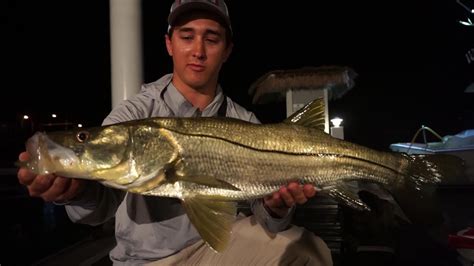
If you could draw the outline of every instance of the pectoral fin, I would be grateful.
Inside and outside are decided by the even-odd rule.
[[[360,210],[365,210],[370,211],[370,209],[359,197],[356,190],[353,189],[349,187],[344,184],[339,184],[334,187],[330,189],[329,188],[328,194],[337,201],[349,206],[350,207]]]
[[[227,246],[230,239],[232,226],[235,219],[236,211],[236,202],[223,201],[210,197],[191,197],[185,198],[183,204],[190,220],[195,227],[202,238],[211,248],[217,252],[222,252]]]
[[[179,158],[164,167],[167,182],[184,181],[197,184],[215,188],[225,189],[229,190],[240,191],[240,189],[225,181],[219,179],[212,176],[205,176],[199,175],[201,176],[191,175],[185,171],[186,167],[184,162],[182,158]]]
[[[184,176],[186,177],[182,177],[176,178],[180,181],[184,181],[197,184],[206,186],[216,188],[231,190],[236,191],[240,191],[240,189],[236,187],[231,184],[219,179],[213,178],[215,177],[198,176],[194,177],[195,176]]]

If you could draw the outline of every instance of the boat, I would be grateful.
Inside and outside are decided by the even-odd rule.
[[[457,156],[463,159],[466,167],[464,176],[457,177],[455,182],[446,183],[442,182],[438,188],[438,194],[440,201],[440,205],[445,219],[443,227],[448,231],[447,243],[451,248],[457,250],[459,255],[457,259],[464,265],[471,265],[474,261],[474,210],[472,204],[474,201],[474,129],[470,129],[464,130],[454,135],[449,135],[442,137],[429,127],[422,126],[416,133],[411,142],[405,143],[396,143],[389,145],[392,151],[410,154],[449,154]],[[428,142],[426,133],[430,132],[440,140],[435,142]],[[422,132],[423,142],[421,143],[415,141],[420,132]]]
[[[410,154],[449,154],[457,156],[465,161],[465,176],[458,179],[459,183],[474,184],[474,129],[466,129],[454,135],[447,135],[443,137],[430,128],[423,125],[416,133],[411,142],[401,143],[394,143],[389,146],[392,151]],[[427,132],[431,133],[439,139],[439,141],[433,142],[427,141]],[[415,142],[416,139],[421,132],[423,137],[423,142]]]

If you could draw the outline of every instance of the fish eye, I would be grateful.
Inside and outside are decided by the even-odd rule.
[[[80,143],[82,143],[86,141],[89,137],[90,133],[86,131],[81,131],[77,133],[76,138]]]

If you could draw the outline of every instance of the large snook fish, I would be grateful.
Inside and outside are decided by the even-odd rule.
[[[224,250],[229,239],[237,201],[262,197],[276,191],[291,180],[312,184],[320,191],[347,205],[357,209],[368,209],[367,205],[345,184],[350,181],[366,181],[379,184],[399,199],[405,198],[412,205],[416,205],[417,193],[423,190],[424,184],[437,183],[446,178],[458,175],[462,169],[462,163],[457,157],[441,156],[411,156],[402,154],[377,151],[332,137],[324,132],[324,108],[322,100],[317,99],[280,124],[254,124],[230,118],[152,118],[75,131],[46,133],[37,133],[28,140],[26,145],[31,159],[22,166],[38,174],[54,173],[61,176],[101,181],[105,185],[137,194],[180,198],[191,221],[205,241],[216,251]]]

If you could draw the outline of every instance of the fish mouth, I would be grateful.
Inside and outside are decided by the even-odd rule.
[[[28,140],[26,144],[26,149],[30,156],[27,166],[34,173],[43,175],[46,174],[59,174],[64,176],[68,176],[67,168],[72,169],[74,165],[78,165],[79,159],[75,154],[74,151],[59,144],[51,140],[45,133],[37,132],[30,138]]]

